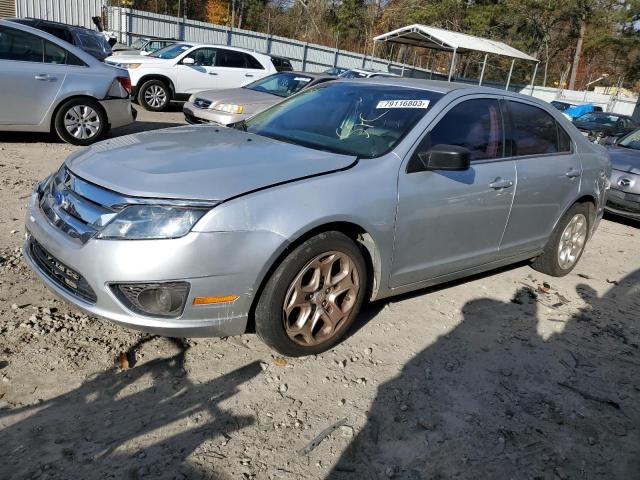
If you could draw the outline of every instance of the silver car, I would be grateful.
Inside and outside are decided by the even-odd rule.
[[[116,138],[72,154],[56,173],[39,183],[30,199],[26,221],[25,259],[45,283],[62,297],[87,312],[141,330],[172,336],[227,336],[254,330],[268,345],[285,355],[315,354],[331,347],[345,335],[365,300],[376,300],[528,259],[536,270],[555,276],[567,275],[575,266],[602,216],[611,165],[604,147],[589,143],[555,108],[542,101],[509,92],[452,83],[404,79],[369,79],[331,82],[306,90],[232,128],[209,125],[187,126]]]
[[[186,122],[193,124],[211,122],[226,125],[244,120],[280,102],[284,99],[307,88],[337,78],[329,75],[297,72],[281,72],[266,77],[239,88],[220,90],[206,90],[193,95],[189,99],[183,106]]]
[[[0,130],[11,131],[54,132],[64,141],[77,145],[87,145],[96,141],[106,134],[109,128],[122,126],[132,123],[135,119],[129,96],[131,85],[128,71],[106,65],[82,50],[45,32],[18,23],[0,20],[0,126]]]

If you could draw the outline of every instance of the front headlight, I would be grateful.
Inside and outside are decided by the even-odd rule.
[[[108,239],[165,239],[182,237],[188,233],[195,224],[209,209],[203,208],[144,205],[132,205],[125,208],[112,219],[99,234],[97,238]]]
[[[196,97],[195,95],[191,95],[188,100],[188,103],[193,103]]]
[[[124,64],[124,68],[131,69],[136,69],[140,67],[142,65],[139,63],[133,63],[129,64]]]
[[[213,107],[214,111],[215,110],[221,111],[232,114],[239,114],[243,113],[244,108],[242,105],[232,104],[219,104]]]

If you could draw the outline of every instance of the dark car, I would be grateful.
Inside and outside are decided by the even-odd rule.
[[[101,61],[112,54],[111,46],[105,36],[99,32],[84,27],[71,25],[47,20],[31,18],[21,18],[19,19],[8,19],[11,21],[29,26],[44,31],[73,45],[83,50],[91,55]]]
[[[573,106],[575,106],[573,104],[565,102],[555,100],[550,102],[554,107],[561,111],[564,111]]]
[[[631,132],[639,126],[632,118],[628,116],[610,112],[589,112],[573,120],[574,125],[586,136],[592,141],[599,143],[610,142]]]
[[[293,71],[293,67],[289,59],[282,57],[275,56],[271,56],[271,60],[277,72],[286,72]]]
[[[607,195],[607,203],[605,209],[612,213],[634,219],[640,220],[640,128],[618,140],[618,142],[608,148],[612,163],[611,186]]]

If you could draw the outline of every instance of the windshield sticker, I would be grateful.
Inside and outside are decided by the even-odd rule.
[[[427,109],[429,105],[429,100],[424,100],[418,99],[412,100],[408,99],[404,100],[401,99],[397,100],[386,100],[378,102],[376,109],[406,108],[412,108]]]
[[[306,77],[296,77],[295,76],[294,81],[307,82],[311,81],[311,79]]]

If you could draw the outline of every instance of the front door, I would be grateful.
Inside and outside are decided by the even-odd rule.
[[[508,105],[511,118],[509,136],[518,178],[518,185],[509,222],[501,246],[501,251],[506,255],[523,253],[543,247],[557,220],[578,196],[582,171],[579,155],[575,152],[571,138],[561,125],[545,110],[534,104],[523,101],[508,100]]]
[[[186,94],[191,94],[206,90],[225,88],[220,86],[221,76],[216,72],[215,63],[217,48],[202,47],[191,52],[185,58],[189,57],[194,59],[194,64],[183,64],[182,61],[178,62],[175,67],[178,71],[178,84],[176,85],[177,93]]]
[[[438,144],[463,146],[471,151],[471,169],[464,171],[427,171],[406,173],[407,158],[399,174],[398,186],[399,194],[391,284],[392,288],[413,284],[490,262],[497,259],[500,242],[508,219],[516,184],[515,166],[511,159],[505,159],[502,115],[498,98],[474,95],[458,99],[435,120],[435,126],[429,129],[416,150],[423,151]]]
[[[0,93],[2,97],[2,105],[0,109],[0,124],[11,125],[39,125],[54,102],[66,77],[67,67],[65,63],[66,55],[64,50],[38,36],[5,26],[0,26]]]

